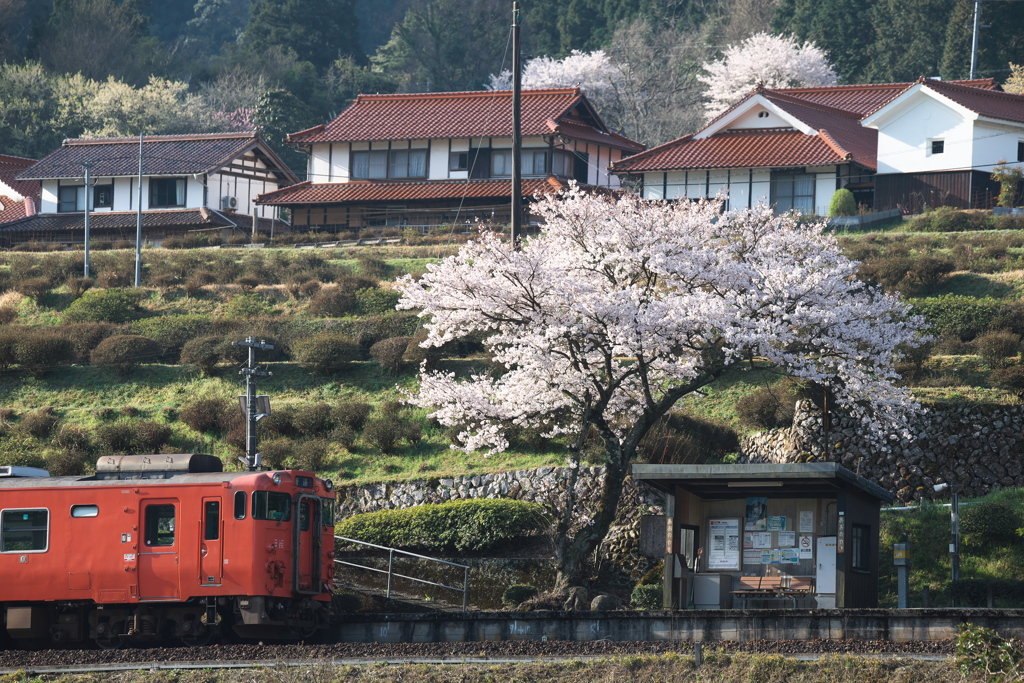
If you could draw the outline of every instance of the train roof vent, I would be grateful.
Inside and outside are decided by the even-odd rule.
[[[0,477],[49,477],[50,475],[47,470],[39,468],[22,466],[0,466]]]
[[[96,462],[96,479],[162,479],[184,474],[218,472],[224,471],[222,461],[214,455],[192,454],[125,455],[103,456]]]

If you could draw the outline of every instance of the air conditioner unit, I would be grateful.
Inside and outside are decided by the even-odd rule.
[[[233,210],[237,208],[238,203],[236,197],[232,196],[223,196],[221,199],[221,210]]]

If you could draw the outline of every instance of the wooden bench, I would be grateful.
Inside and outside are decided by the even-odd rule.
[[[741,609],[745,609],[748,600],[789,600],[794,608],[797,598],[809,595],[813,589],[813,581],[810,577],[772,576],[738,577],[738,588],[730,592],[742,603]]]

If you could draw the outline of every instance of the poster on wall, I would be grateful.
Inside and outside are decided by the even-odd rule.
[[[770,531],[785,531],[787,527],[787,518],[784,516],[769,516],[767,519],[767,529]]]
[[[753,533],[753,548],[758,549],[772,548],[772,534],[768,532]]]
[[[754,549],[752,550],[748,549],[743,551],[743,565],[756,565],[761,564],[762,554],[761,550]]]
[[[743,549],[749,549],[753,548],[753,535],[750,531],[743,534]]]
[[[799,533],[813,533],[814,529],[814,511],[801,511],[799,514]]]
[[[778,534],[778,545],[781,547],[792,547],[796,545],[796,531],[780,531]]]
[[[782,564],[794,564],[799,563],[798,550],[794,548],[784,548],[780,549],[781,561]]]
[[[747,497],[746,502],[745,531],[765,531],[767,528],[767,497]]]
[[[730,518],[728,519],[709,519],[709,528],[707,558],[707,569],[712,570],[740,570],[740,523],[738,518]]]
[[[800,559],[813,559],[813,551],[812,536],[802,535],[799,539],[799,543],[798,550]]]

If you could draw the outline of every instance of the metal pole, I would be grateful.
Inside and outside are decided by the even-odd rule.
[[[468,566],[464,568],[464,575],[463,598],[463,612],[467,611],[468,601],[468,578],[469,568]]]
[[[519,2],[513,2],[512,44],[513,58],[512,62],[513,80],[512,126],[512,172],[511,195],[511,239],[514,249],[519,247],[522,236],[522,197],[521,193],[522,181],[521,154],[522,141],[521,132],[521,69],[520,30],[519,19],[520,13]]]
[[[952,560],[951,577],[954,582],[958,581],[960,577],[959,556],[959,523],[958,500],[958,493],[954,485],[952,492],[951,519],[952,542],[951,546]]]
[[[257,471],[261,465],[261,457],[258,451],[257,432],[257,423],[261,418],[267,416],[258,413],[256,387],[256,378],[268,376],[273,374],[267,371],[257,369],[255,361],[255,349],[269,350],[275,347],[263,341],[257,342],[254,337],[249,336],[243,342],[232,342],[233,345],[245,346],[249,349],[247,362],[240,372],[245,377],[246,385],[246,462],[250,471]]]
[[[909,599],[909,547],[908,534],[903,532],[900,544],[895,544],[903,553],[902,562],[897,564],[898,582],[898,609],[907,609],[909,606],[908,597]]]
[[[980,26],[980,10],[981,0],[974,0],[973,31],[970,71],[970,79],[976,79],[978,49]]]
[[[134,286],[139,288],[141,284],[141,256],[142,234],[142,189],[143,167],[143,146],[144,136],[140,132],[138,178],[139,192],[137,214],[136,254]]]
[[[85,196],[84,217],[84,277],[89,277],[90,271],[90,213],[91,167],[91,162],[87,161],[84,164],[85,173],[84,178],[85,185],[84,192]]]
[[[392,578],[393,567],[394,549],[389,550],[389,563],[387,584],[387,588],[386,597],[390,599]]]

